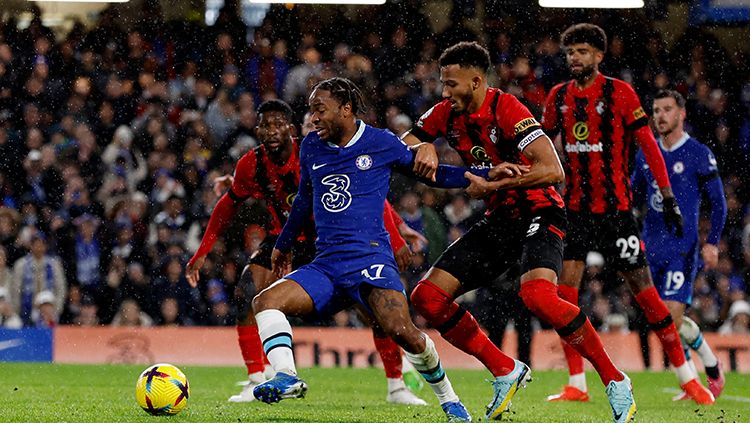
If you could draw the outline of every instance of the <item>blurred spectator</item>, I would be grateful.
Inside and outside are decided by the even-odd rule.
[[[0,287],[0,328],[13,329],[19,329],[23,327],[23,322],[15,310],[15,307],[11,304],[8,289],[5,287]]]
[[[173,297],[166,297],[161,301],[160,312],[158,321],[158,325],[163,326],[182,326],[184,324],[180,315],[178,300]]]
[[[67,284],[60,261],[57,256],[47,254],[48,246],[46,236],[37,230],[32,236],[30,242],[30,252],[15,262],[13,271],[14,275],[11,295],[15,298],[11,301],[19,306],[18,313],[27,325],[32,323],[35,300],[41,292],[49,292],[42,299],[52,302],[56,313],[62,312],[67,292]]]
[[[750,333],[750,303],[744,300],[740,300],[732,304],[730,308],[728,319],[719,329],[719,333],[724,334],[746,334]]]
[[[127,326],[148,327],[153,325],[153,319],[140,309],[138,303],[133,300],[128,299],[123,301],[118,312],[112,321],[111,325],[116,327],[121,326]]]
[[[31,315],[32,326],[41,327],[54,327],[58,324],[60,310],[56,304],[61,303],[55,296],[55,294],[48,290],[43,290],[36,294],[34,301],[34,308]]]

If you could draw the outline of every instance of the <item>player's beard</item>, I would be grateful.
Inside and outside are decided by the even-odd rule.
[[[678,124],[676,121],[671,123],[667,122],[666,123],[663,130],[659,129],[660,126],[657,122],[657,131],[662,138],[664,138],[668,136],[676,130],[678,126]]]
[[[577,71],[571,71],[575,80],[582,85],[592,76],[595,70],[594,64],[587,66],[583,66],[580,71],[576,72]]]

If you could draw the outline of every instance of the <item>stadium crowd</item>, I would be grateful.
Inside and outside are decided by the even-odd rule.
[[[291,104],[301,127],[309,88],[320,79],[344,75],[363,87],[371,107],[363,119],[401,134],[441,96],[437,59],[443,48],[463,39],[479,40],[489,47],[494,63],[493,84],[519,97],[537,117],[551,87],[569,77],[557,34],[579,16],[544,17],[537,11],[489,10],[478,28],[471,7],[452,9],[450,26],[434,35],[426,15],[411,1],[347,12],[341,7],[318,16],[319,8],[272,6],[259,28],[248,28],[229,5],[222,9],[213,27],[189,20],[164,22],[157,2],[146,1],[141,19],[123,26],[116,6],[105,9],[91,29],[79,24],[58,37],[42,23],[38,7],[29,26],[21,30],[13,16],[0,23],[0,326],[15,327],[26,325],[232,325],[237,321],[235,289],[243,266],[264,237],[265,208],[257,203],[246,206],[205,263],[201,287],[191,290],[184,276],[185,262],[197,247],[217,196],[213,179],[231,172],[237,159],[255,144],[256,107],[265,99],[280,98]],[[712,33],[703,27],[690,27],[669,47],[643,11],[623,17],[614,13],[587,17],[607,30],[611,43],[601,71],[632,83],[647,109],[656,90],[672,86],[687,98],[688,131],[711,148],[717,156],[727,198],[729,215],[720,248],[719,267],[698,276],[690,315],[705,331],[750,332],[750,190],[750,59],[740,51],[726,51]],[[446,247],[482,215],[484,204],[460,193],[434,190],[403,177],[395,178],[390,198],[408,225],[424,234],[429,243],[417,252],[403,278],[410,287]],[[599,330],[629,330],[645,325],[629,292],[605,266],[601,256],[590,253],[580,303]],[[342,313],[332,323],[342,325],[356,324],[355,317]]]

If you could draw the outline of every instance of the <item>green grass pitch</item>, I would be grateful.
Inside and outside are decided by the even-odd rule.
[[[300,375],[309,383],[308,395],[305,399],[285,400],[273,406],[260,403],[232,404],[225,401],[240,388],[234,384],[244,378],[243,369],[180,366],[190,380],[191,394],[187,409],[178,415],[167,417],[151,417],[140,409],[135,401],[134,390],[136,379],[145,366],[32,364],[0,363],[0,422],[121,422],[298,422],[443,422],[445,418],[428,386],[420,394],[430,405],[426,407],[393,406],[385,402],[386,391],[383,373],[381,369],[301,369]],[[675,376],[670,373],[631,373],[638,407],[636,422],[750,422],[750,375],[728,374],[726,391],[713,407],[699,407],[691,402],[671,402],[676,386]],[[611,422],[611,413],[602,387],[596,375],[589,372],[588,377],[592,399],[587,404],[549,404],[544,401],[545,396],[556,391],[565,383],[567,376],[561,371],[533,371],[533,382],[514,397],[512,411],[503,420],[517,422]],[[489,401],[491,393],[487,371],[448,370],[452,383],[476,421],[483,420],[484,405]]]

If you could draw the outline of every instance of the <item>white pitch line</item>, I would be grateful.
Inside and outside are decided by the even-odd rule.
[[[720,398],[740,402],[750,403],[750,397],[737,396],[725,395],[721,395]],[[681,390],[673,388],[664,388],[663,387],[662,392],[673,394],[676,394],[682,392]]]

